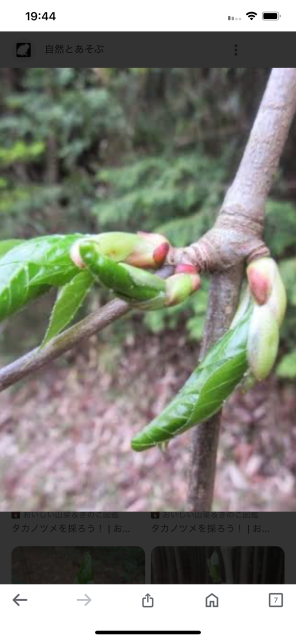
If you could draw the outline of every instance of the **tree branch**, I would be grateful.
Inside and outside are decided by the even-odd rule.
[[[243,259],[250,260],[260,256],[270,254],[262,240],[265,202],[275,173],[295,110],[296,92],[296,68],[279,68],[272,71],[240,165],[234,180],[227,194],[214,227],[197,241],[188,247],[180,249],[171,249],[168,258],[169,264],[191,263],[197,265],[201,271],[221,271],[237,264]]]
[[[169,265],[192,262],[201,270],[214,271],[211,284],[206,327],[201,354],[202,358],[210,347],[228,328],[238,303],[244,262],[258,256],[267,255],[268,251],[262,240],[265,201],[278,163],[296,107],[296,69],[273,69],[235,179],[226,196],[214,227],[199,240],[186,248],[171,249],[168,258]],[[79,343],[107,326],[130,310],[130,305],[116,298],[98,312],[92,314],[52,340],[42,349],[37,348],[0,371],[0,391],[36,371]],[[220,414],[194,430],[191,474],[189,484],[189,510],[211,510],[220,422]]]
[[[84,319],[54,338],[41,349],[38,347],[0,370],[0,392],[32,373],[36,372],[42,367],[57,358],[64,353],[81,343],[81,341],[88,338],[97,333],[127,313],[132,308],[125,302],[118,299],[114,299],[97,312],[92,313]]]
[[[279,68],[272,71],[241,162],[233,183],[226,196],[215,225],[203,238],[183,252],[183,261],[189,260],[203,268],[218,270],[232,267],[232,269],[214,275],[211,283],[206,327],[201,354],[201,358],[229,327],[239,298],[243,261],[266,254],[266,249],[261,238],[263,227],[265,203],[287,136],[296,108],[296,68]],[[189,483],[188,509],[192,511],[210,511],[212,503],[221,414],[195,428],[193,433],[192,454]]]
[[[188,501],[190,510],[200,510],[205,511],[210,510],[213,496],[216,467],[216,462],[220,430],[221,410],[212,418],[194,429],[192,441],[192,458],[190,472]],[[243,275],[243,265],[242,263],[227,271],[214,274],[211,281],[208,306],[205,325],[205,334],[199,358],[201,361],[208,350],[228,329],[238,304],[241,284]]]
[[[87,339],[100,331],[130,311],[132,308],[129,304],[116,298],[97,311],[91,314],[50,341],[42,349],[38,347],[0,370],[0,392],[54,360],[67,351],[78,345],[82,340]],[[172,275],[174,269],[170,266],[165,266],[154,272],[160,277],[165,279]]]

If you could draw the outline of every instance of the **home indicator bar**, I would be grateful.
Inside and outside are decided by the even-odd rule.
[[[168,631],[160,630],[156,631],[148,630],[150,631],[144,630],[115,631],[105,630],[106,631],[97,630],[94,634],[101,635],[108,635],[108,636],[112,635],[116,636],[117,635],[133,635],[133,636],[137,635],[142,636],[140,635],[163,636],[165,635],[170,636],[175,636],[177,635],[182,636],[182,635],[186,636],[191,635],[191,636],[201,634],[201,630],[196,630]]]

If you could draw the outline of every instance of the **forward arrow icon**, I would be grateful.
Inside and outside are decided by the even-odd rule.
[[[91,603],[91,600],[87,594],[85,594],[85,599],[77,599],[77,601],[81,601],[85,602],[85,606],[87,606],[87,603],[88,605],[90,601]]]

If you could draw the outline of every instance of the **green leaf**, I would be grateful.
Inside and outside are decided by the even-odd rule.
[[[78,270],[70,258],[70,249],[72,245],[82,235],[76,234],[65,236],[61,235],[47,236],[25,241],[13,247],[0,258],[0,321],[18,311],[28,303],[47,291],[52,286],[62,286],[70,280],[77,274]]]
[[[59,291],[55,304],[52,311],[47,331],[41,346],[42,347],[53,338],[57,335],[69,324],[76,314],[81,306],[94,281],[93,277],[89,271],[81,271],[69,282],[64,285]]]
[[[6,240],[0,241],[0,258],[10,251],[10,250],[24,241],[19,239],[8,239],[10,240]]]
[[[242,319],[215,344],[176,396],[160,415],[155,418],[146,428],[132,439],[132,448],[137,451],[141,451],[165,442],[214,415],[222,407],[224,402],[231,394],[235,388],[242,380],[248,368],[247,351],[247,341],[252,305],[250,305]]]
[[[94,579],[94,564],[91,555],[89,551],[84,554],[81,566],[74,580],[74,583],[87,584],[92,583]]]
[[[221,578],[219,570],[219,558],[218,553],[214,551],[210,558],[211,559],[207,559],[207,563],[209,571],[209,574],[212,579],[214,583],[219,583],[221,582]]]
[[[163,307],[165,300],[165,281],[152,273],[124,263],[117,263],[99,253],[96,248],[94,242],[83,242],[80,247],[80,254],[83,261],[93,276],[108,288],[114,291],[115,294],[135,305],[158,303]]]

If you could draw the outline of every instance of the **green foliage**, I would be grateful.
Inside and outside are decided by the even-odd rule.
[[[26,236],[41,233],[68,231],[86,226],[82,219],[88,215],[90,202],[95,198],[95,185],[89,172],[93,172],[92,163],[98,160],[106,137],[118,135],[124,128],[123,111],[119,100],[114,98],[108,87],[99,86],[95,76],[91,69],[80,70],[70,69],[34,69],[11,71],[11,77],[2,94],[0,129],[0,164],[4,171],[4,181],[0,186],[0,212],[7,216],[2,228],[3,237],[14,235]],[[30,221],[29,231],[27,225],[28,217]],[[8,217],[13,216],[13,225]],[[71,218],[65,220],[65,214]]]
[[[27,144],[22,141],[18,141],[10,147],[6,148],[0,148],[0,166],[5,167],[9,167],[9,166],[19,162],[28,163],[37,159],[42,155],[45,149],[45,144],[42,142],[35,142],[31,144]]]
[[[137,451],[142,451],[157,445],[166,443],[171,439],[212,416],[221,408],[223,404],[243,378],[248,369],[247,344],[250,319],[253,306],[249,305],[243,317],[213,346],[176,396],[158,417],[157,417],[132,439],[132,448]]]
[[[281,275],[284,281],[287,290],[288,298],[288,302],[290,306],[296,307],[296,258],[290,258],[292,259],[282,260],[280,266]],[[296,211],[295,214],[296,217]]]
[[[151,264],[157,244],[163,245],[163,238],[153,234],[137,235],[139,234],[110,233],[83,236],[78,234],[45,236],[21,242],[14,240],[0,242],[0,320],[7,318],[17,312],[53,287],[60,289],[52,311],[42,347],[59,333],[70,323],[81,307],[88,292],[96,280],[132,306],[142,309],[160,309],[167,305],[175,305],[188,298],[195,289],[194,276],[185,273],[175,274],[165,280],[150,271],[128,264],[129,259],[135,264]],[[126,257],[127,263],[119,261],[121,257]]]
[[[43,346],[54,337],[60,333],[72,320],[76,315],[82,304],[93,283],[93,279],[89,271],[82,271],[77,274],[68,282],[61,287],[51,314],[47,331],[41,346]]]
[[[266,258],[252,262],[248,270],[249,286],[228,331],[212,346],[183,387],[161,414],[157,417],[132,439],[132,448],[137,451],[142,451],[157,445],[166,444],[169,440],[200,423],[206,421],[220,410],[225,402],[245,376],[251,374],[254,381],[266,378],[272,369],[277,355],[279,339],[279,330],[286,308],[286,297],[284,287],[275,262],[272,258]],[[264,272],[270,288],[269,295],[263,304],[257,304],[249,273],[250,268],[259,275]]]
[[[266,83],[269,69],[192,68],[56,69],[19,69],[0,69],[1,92],[0,101],[0,208],[1,240],[9,238],[33,238],[39,235],[62,233],[95,233],[112,230],[135,231],[139,229],[162,232],[178,247],[196,239],[210,228],[238,165]],[[285,357],[296,344],[295,304],[296,296],[296,272],[294,262],[296,254],[296,189],[294,185],[295,144],[292,130],[266,211],[265,239],[280,267],[288,291],[288,308],[281,336],[281,359]],[[191,340],[201,340],[207,299],[208,279],[202,277],[202,290],[180,306],[145,314],[144,321],[148,330],[158,332],[176,328],[186,331]]]
[[[27,304],[47,291],[51,286],[61,287],[70,282],[78,272],[78,268],[74,264],[70,257],[70,249],[74,242],[81,237],[77,234],[66,236],[47,236],[29,240],[13,246],[0,259],[0,320],[7,318],[23,308]]]
[[[289,353],[283,357],[281,361],[276,370],[277,375],[281,378],[289,378],[291,379],[296,378],[296,348]]]
[[[280,272],[287,291],[288,308],[281,332],[282,338],[281,342],[282,346],[282,357],[276,371],[277,375],[281,378],[296,378],[296,352],[295,348],[296,336],[295,318],[296,312],[296,258],[290,258],[292,259],[280,260]],[[288,234],[287,235],[287,242],[289,241]]]
[[[140,228],[150,231],[156,229],[165,234],[173,241],[178,237],[177,244],[183,243],[190,233],[205,230],[211,225],[222,194],[222,184],[225,177],[224,164],[201,155],[197,149],[194,153],[172,157],[148,157],[120,168],[104,170],[98,174],[98,180],[108,186],[108,198],[104,192],[92,209],[92,213],[97,217],[100,229],[127,229],[136,230]],[[211,175],[211,190],[208,181],[209,175]],[[185,231],[180,236],[180,229],[185,227]],[[187,222],[184,226],[184,216]],[[201,216],[195,212],[201,212]]]
[[[93,583],[94,579],[94,564],[93,560],[89,551],[85,551],[80,568],[74,580],[74,583],[82,584],[86,584]]]
[[[264,234],[264,238],[267,244],[270,248],[273,256],[277,258],[282,258],[285,254],[295,256],[296,242],[296,208],[294,204],[287,202],[282,202],[269,199],[266,209],[266,217]]]
[[[209,572],[209,574],[214,584],[215,583],[221,583],[222,581],[219,569],[219,559],[218,552],[214,551],[211,556],[211,557],[207,559],[207,564]]]

